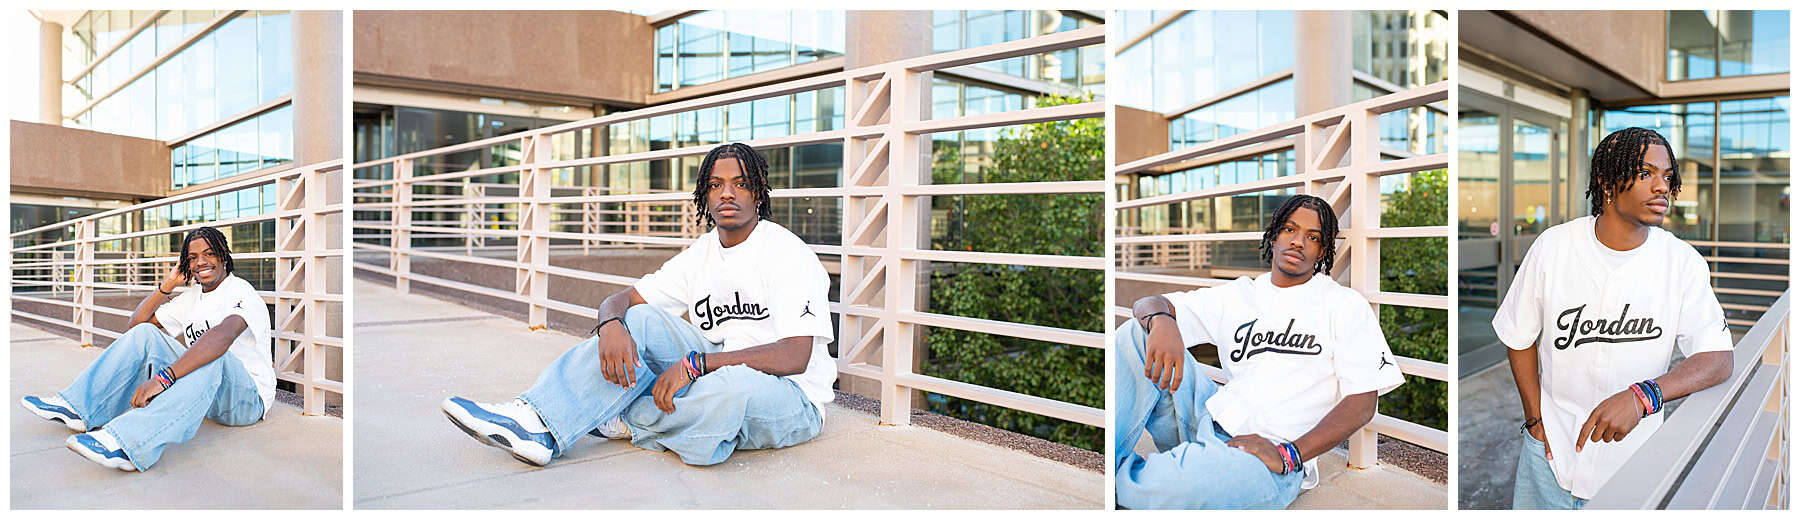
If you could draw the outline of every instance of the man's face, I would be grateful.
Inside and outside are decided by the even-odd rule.
[[[223,261],[203,238],[195,237],[188,245],[187,259],[189,264],[189,274],[192,280],[206,287],[211,287],[223,279],[227,274]]]
[[[1622,193],[1613,195],[1613,201],[1606,209],[1631,222],[1646,226],[1661,226],[1671,206],[1670,182],[1673,178],[1672,159],[1664,146],[1646,143],[1642,162],[1632,174],[1633,185]]]
[[[1289,277],[1306,277],[1311,275],[1324,250],[1324,240],[1330,239],[1323,236],[1318,212],[1309,208],[1301,207],[1294,210],[1288,220],[1282,224],[1275,241],[1271,244],[1273,249],[1272,268],[1278,270]]]
[[[708,178],[703,180],[708,183],[707,200],[707,210],[718,228],[725,230],[738,230],[753,223],[758,218],[756,210],[758,203],[756,196],[749,188],[748,179],[742,167],[740,160],[736,158],[722,158],[715,162]]]

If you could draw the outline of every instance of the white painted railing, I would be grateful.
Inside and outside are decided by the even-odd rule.
[[[586,224],[552,221],[558,206],[600,203],[635,203],[682,208],[674,223],[691,213],[691,193],[559,194],[551,185],[551,171],[705,155],[714,144],[577,159],[554,160],[555,135],[766,98],[844,87],[848,104],[843,128],[744,141],[758,149],[829,143],[844,145],[839,187],[772,190],[773,198],[820,197],[842,200],[841,245],[812,245],[817,253],[840,256],[842,290],[831,310],[840,315],[839,372],[880,382],[883,423],[908,424],[912,390],[923,390],[1095,426],[1103,425],[1102,409],[913,373],[914,340],[924,337],[920,327],[940,327],[1104,349],[1104,333],[961,317],[924,311],[916,283],[930,261],[1104,270],[1106,258],[936,250],[928,249],[926,221],[932,196],[1020,194],[1106,193],[1106,181],[1080,181],[930,185],[930,134],[1105,116],[1103,101],[932,120],[928,102],[933,72],[971,64],[1104,44],[1104,25],[821,75],[594,118],[530,131],[358,163],[354,175],[392,170],[390,179],[359,178],[353,183],[354,210],[389,219],[356,221],[356,269],[393,277],[399,291],[419,283],[527,304],[529,327],[546,327],[548,310],[591,317],[599,297],[575,302],[552,299],[547,288],[556,278],[629,286],[636,278],[550,265],[551,239],[679,248],[688,245],[695,229],[683,228],[673,237],[642,227],[602,233],[584,225],[579,233],[554,230],[557,225]],[[416,174],[417,165],[431,157],[516,143],[523,152],[521,164],[424,175]],[[516,282],[507,290],[421,274],[411,269],[414,257],[513,269]],[[475,204],[513,204],[518,214],[512,226],[429,225],[415,219],[424,212]],[[495,196],[491,186],[483,198],[447,196],[427,200],[414,186],[498,174],[518,174],[517,196]],[[511,260],[416,247],[414,238],[474,236],[517,239]],[[364,260],[365,254],[386,255],[386,266]]]
[[[1788,434],[1788,321],[1791,291],[1784,291],[1734,347],[1732,376],[1724,383],[1686,396],[1668,415],[1663,425],[1585,507],[1591,509],[1787,509],[1789,488],[1788,457],[1790,442]]]
[[[1198,166],[1214,158],[1237,156],[1252,148],[1259,154],[1285,149],[1291,141],[1297,174],[1164,195],[1118,201],[1114,208],[1122,212],[1189,201],[1209,201],[1216,198],[1288,188],[1325,198],[1339,215],[1341,241],[1333,277],[1361,292],[1372,305],[1390,305],[1449,310],[1451,301],[1447,295],[1393,293],[1380,291],[1380,246],[1383,239],[1450,237],[1450,226],[1381,227],[1380,179],[1384,176],[1447,168],[1447,152],[1383,161],[1379,121],[1380,115],[1447,100],[1449,82],[1441,82],[1335,108],[1242,134],[1134,161],[1115,167],[1116,176],[1147,174],[1175,164]],[[1349,463],[1362,468],[1376,464],[1376,434],[1385,435],[1444,453],[1449,449],[1448,432],[1377,413],[1371,423],[1350,436]],[[1260,241],[1261,231],[1117,236],[1114,242],[1122,253],[1149,244],[1191,244],[1224,241]],[[1114,279],[1193,287],[1216,286],[1230,280],[1126,271],[1123,266]],[[1449,380],[1446,363],[1398,357],[1398,363],[1405,374],[1441,381]],[[1131,317],[1130,308],[1114,306],[1114,316]],[[1222,369],[1206,367],[1215,380],[1224,381]]]
[[[95,303],[95,295],[147,294],[178,261],[179,239],[184,233],[206,225],[223,229],[233,225],[272,222],[275,234],[273,251],[234,251],[233,257],[241,271],[249,260],[274,259],[274,291],[258,291],[266,303],[274,305],[275,370],[277,378],[297,385],[306,414],[324,414],[326,393],[343,396],[343,382],[327,377],[328,358],[342,364],[344,339],[328,335],[328,327],[341,318],[342,286],[331,279],[329,263],[342,261],[341,226],[332,221],[342,212],[341,193],[342,161],[330,161],[243,177],[222,185],[10,234],[13,317],[77,330],[83,346],[95,345],[95,335],[116,338],[124,332],[95,326],[96,314],[129,317],[134,309],[110,307]],[[99,224],[104,219],[139,218],[193,200],[258,188],[272,184],[276,191],[274,212],[126,232],[104,232]],[[131,250],[131,240],[168,236],[172,250]],[[68,308],[65,317],[23,311],[19,303]],[[74,237],[33,244],[34,237],[60,229],[73,230]]]

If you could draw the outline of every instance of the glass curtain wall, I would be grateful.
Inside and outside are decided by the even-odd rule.
[[[842,55],[844,51],[844,13],[840,11],[703,11],[656,28],[655,93],[773,70]]]
[[[65,33],[65,70],[93,69],[75,80],[65,96],[65,113],[76,113],[71,122],[74,127],[170,142],[292,93],[292,52],[291,15],[284,11],[247,11],[233,16],[230,11],[168,11],[126,41],[131,29],[147,22],[156,11],[88,11]],[[171,190],[292,161],[292,115],[284,106],[176,144],[171,162]],[[151,69],[153,62],[191,40],[190,44]],[[227,19],[210,32],[200,33],[222,16]],[[115,46],[121,46],[100,62],[93,61]],[[97,99],[101,100],[85,111],[80,111]]]
[[[1790,13],[1784,10],[1740,11],[1668,11],[1666,21],[1666,80],[1676,81],[1788,72],[1790,68],[1789,53]]]

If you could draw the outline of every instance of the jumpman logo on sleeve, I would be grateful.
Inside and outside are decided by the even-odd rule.
[[[1380,363],[1376,369],[1379,370],[1388,366],[1395,364],[1386,359],[1385,353],[1383,353],[1379,355],[1380,357]]]
[[[809,315],[817,316],[810,310],[810,302],[807,302],[800,317],[805,317]]]

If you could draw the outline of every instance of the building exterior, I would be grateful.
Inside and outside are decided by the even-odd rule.
[[[217,186],[243,176],[341,157],[341,72],[328,64],[341,63],[341,12],[96,10],[36,12],[40,19],[40,122],[12,122],[11,230],[21,231],[72,218]],[[175,206],[166,212],[128,215],[103,222],[100,234],[117,233],[264,214],[275,209],[274,187],[265,185],[244,191],[223,193]],[[265,251],[274,247],[273,221],[232,226],[225,230],[238,251]],[[144,251],[171,251],[179,248],[166,235],[101,246]],[[261,260],[245,263],[246,277],[264,291],[273,288],[273,261]],[[17,245],[59,240],[66,231],[60,229],[38,234]]]
[[[528,225],[519,216],[532,208],[504,199],[519,197],[522,181],[517,171],[457,177],[453,173],[520,165],[526,151],[521,139],[503,139],[457,152],[419,155],[408,164],[411,177],[439,174],[455,181],[417,183],[409,197],[441,201],[394,218],[388,187],[365,181],[395,179],[391,157],[617,114],[621,122],[552,134],[552,161],[646,154],[645,160],[553,169],[548,193],[556,197],[691,193],[702,157],[666,151],[737,141],[776,139],[847,129],[855,96],[842,83],[759,99],[690,108],[683,105],[703,98],[801,82],[902,60],[1095,27],[1105,21],[1097,11],[929,11],[417,12],[357,11],[353,62],[355,162],[372,164],[353,173],[364,187],[352,195],[358,203],[356,241],[381,247],[396,235],[386,221],[403,219],[418,227],[406,233],[408,246],[441,255],[410,260],[402,268],[483,286],[515,288],[513,275],[497,268],[481,275],[442,254],[514,258],[523,247],[511,234]],[[1101,99],[1105,86],[1104,45],[1094,44],[933,71],[921,101],[932,119],[1018,112],[1052,97]],[[703,231],[686,202],[552,202],[549,226],[564,234],[547,245],[556,264],[621,277],[640,277],[674,254],[685,241],[639,242],[563,238],[575,234],[690,239]],[[845,138],[758,148],[770,163],[772,188],[847,188]],[[990,125],[930,133],[927,180],[935,184],[980,183],[998,142],[1009,129]],[[814,246],[841,246],[857,210],[845,208],[846,196],[775,197],[773,219]],[[919,249],[968,252],[962,237],[964,196],[934,196],[919,220]],[[931,275],[973,264],[933,261],[916,283],[920,300],[929,300]],[[549,312],[550,325],[581,331],[591,327],[591,316]],[[821,255],[838,295],[847,270],[838,254]],[[389,269],[402,253],[363,251],[358,262]],[[617,287],[595,283],[568,297],[584,306]],[[878,388],[861,377],[843,375],[838,388],[874,396]],[[445,42],[421,35],[445,33],[489,35],[479,42]],[[492,232],[491,236],[427,232],[429,226]],[[920,333],[911,357],[915,370],[928,352]],[[484,296],[450,288],[448,296],[478,300]],[[645,118],[623,114],[668,110]]]
[[[1590,151],[1607,133],[1634,125],[1654,129],[1672,141],[1684,184],[1663,227],[1695,246],[1714,268],[1714,288],[1736,333],[1747,330],[1787,286],[1790,190],[1789,12],[1785,11],[1641,11],[1593,12],[1462,11],[1459,27],[1458,229],[1462,373],[1468,374],[1504,360],[1504,349],[1492,335],[1491,316],[1535,236],[1550,226],[1590,213],[1586,192]]]
[[[11,121],[10,188],[13,318],[97,345],[125,330],[130,311],[177,260],[182,235],[203,224],[219,228],[230,241],[236,273],[261,291],[276,324],[275,368],[280,387],[302,394],[304,412],[315,415],[342,404],[342,214],[331,205],[341,201],[342,115],[342,11],[93,10],[32,12],[40,21],[38,86],[39,121]]]
[[[1111,40],[1119,65],[1143,78],[1115,86],[1117,148],[1112,161],[1117,165],[1173,150],[1196,146],[1309,114],[1447,79],[1449,29],[1446,13],[1430,11],[1289,12],[1283,11],[1122,11]],[[1120,175],[1113,178],[1119,201],[1156,196],[1294,174],[1292,140],[1285,145],[1266,146],[1254,151],[1182,162],[1139,174]],[[1120,213],[1119,225],[1123,234],[1182,234],[1208,232],[1260,231],[1269,211],[1296,191],[1288,188],[1212,200],[1141,208]],[[1204,276],[1225,277],[1266,269],[1251,242],[1192,243],[1174,264],[1143,247],[1120,251],[1120,267],[1129,270],[1202,269]],[[1446,103],[1386,115],[1381,118],[1383,156],[1391,158],[1442,151],[1447,142]],[[1405,187],[1406,176],[1383,179],[1384,192]]]

